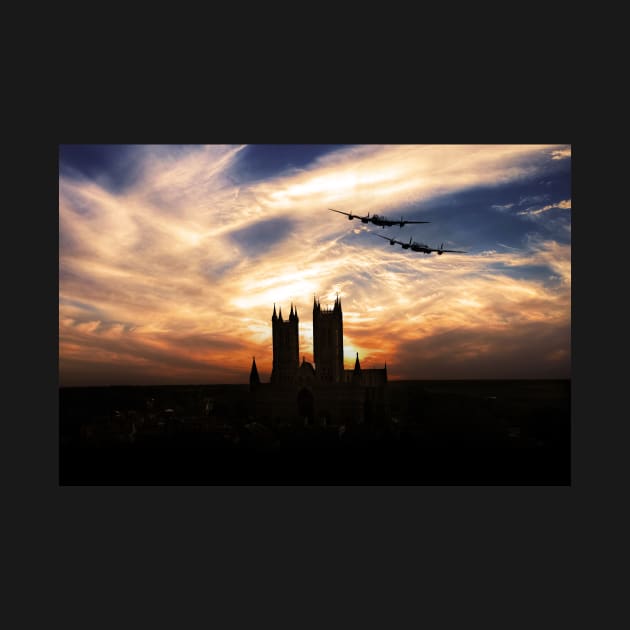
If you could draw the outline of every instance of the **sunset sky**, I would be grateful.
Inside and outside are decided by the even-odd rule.
[[[343,308],[345,368],[353,368],[356,351],[364,368],[387,366],[389,379],[500,378],[570,378],[571,372],[571,146],[567,145],[61,145],[59,157],[59,385],[247,383],[253,355],[263,382],[269,379],[272,359],[271,320],[274,303],[287,316],[292,302],[300,317],[300,355],[312,362],[312,309],[314,293],[326,307],[339,295]],[[328,211],[330,207],[348,212],[429,221],[427,225],[381,228]],[[390,245],[372,233],[467,251],[463,254],[426,255]]]

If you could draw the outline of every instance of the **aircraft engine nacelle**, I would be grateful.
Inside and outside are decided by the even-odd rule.
[[[391,240],[389,242],[390,246],[394,246],[395,245],[395,241]]]
[[[442,251],[438,251],[437,254],[441,256],[443,253]]]
[[[366,218],[362,219],[361,219],[364,224],[367,224],[368,223],[368,219],[364,219]]]
[[[405,249],[409,249],[410,245],[406,244],[401,246],[403,247],[401,248]]]
[[[353,220],[354,217],[352,215],[348,215],[348,220]]]

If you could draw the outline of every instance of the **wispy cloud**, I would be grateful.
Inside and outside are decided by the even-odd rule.
[[[517,214],[519,215],[536,216],[554,209],[561,209],[565,210],[567,209],[571,210],[571,200],[562,200],[561,202],[546,205],[543,207],[535,209],[536,208],[529,208],[523,211],[519,211]]]
[[[571,156],[571,146],[567,146],[559,149],[551,150],[551,156],[552,160],[560,160],[572,157]]]

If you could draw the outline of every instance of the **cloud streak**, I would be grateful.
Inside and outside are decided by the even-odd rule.
[[[553,150],[551,153],[551,159],[556,160],[562,160],[571,157],[571,149],[570,145],[559,149]]]
[[[571,200],[564,200],[553,204],[549,204],[541,208],[535,209],[529,208],[523,211],[520,211],[516,214],[520,215],[531,216],[536,216],[554,209],[571,209]]]

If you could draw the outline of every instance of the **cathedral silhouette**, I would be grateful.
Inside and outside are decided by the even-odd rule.
[[[266,384],[261,383],[254,357],[250,374],[250,414],[257,419],[271,424],[328,425],[376,423],[388,418],[387,389],[387,367],[380,369],[362,369],[357,352],[354,369],[344,369],[343,350],[343,317],[341,304],[338,295],[332,308],[322,308],[318,300],[314,297],[313,310],[313,354],[315,367],[304,359],[299,363],[299,316],[292,303],[288,320],[283,320],[281,307],[277,315],[274,303],[272,322],[273,361],[270,383]]]

